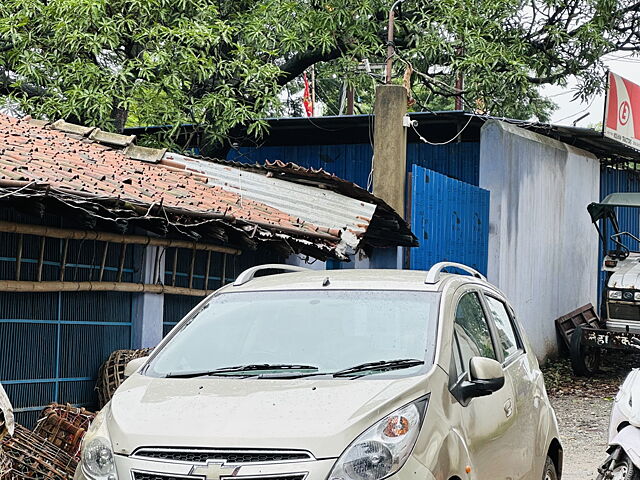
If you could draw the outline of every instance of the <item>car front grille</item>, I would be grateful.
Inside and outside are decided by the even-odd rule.
[[[133,471],[133,480],[189,480],[203,477],[191,476],[180,476],[168,474],[164,474]],[[280,475],[256,477],[255,476],[247,477],[236,477],[239,479],[245,478],[251,480],[304,480],[305,476],[304,474],[297,474],[293,475]]]
[[[616,303],[610,302],[608,305],[608,314],[609,318],[614,319],[633,321],[640,322],[640,306],[636,305]]]
[[[298,451],[223,450],[201,449],[194,448],[190,449],[148,448],[141,448],[134,452],[133,457],[170,461],[194,463],[207,463],[208,461],[221,460],[228,464],[240,464],[259,463],[280,462],[303,461],[313,460],[312,456],[309,452]]]
[[[133,479],[136,480],[184,480],[189,479],[195,477],[167,475],[154,473],[142,472],[133,472]]]

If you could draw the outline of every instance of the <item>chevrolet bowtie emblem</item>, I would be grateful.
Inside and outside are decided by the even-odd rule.
[[[230,477],[235,476],[240,468],[239,466],[233,467],[235,466],[226,465],[222,462],[209,462],[205,465],[199,465],[193,466],[189,474],[190,475],[203,477],[209,480],[220,480],[224,477]]]

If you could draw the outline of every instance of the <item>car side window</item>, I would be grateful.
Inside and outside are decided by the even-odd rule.
[[[498,343],[504,354],[504,359],[509,357],[521,349],[521,345],[514,329],[513,323],[507,309],[506,305],[501,301],[491,296],[485,295],[490,314],[494,322],[498,337]]]
[[[462,371],[457,373],[467,373],[470,359],[475,356],[481,356],[489,358],[496,359],[496,355],[492,341],[488,323],[484,313],[480,299],[477,293],[473,292],[462,295],[456,310],[454,328],[454,333],[455,339],[454,344],[458,346],[461,359]]]

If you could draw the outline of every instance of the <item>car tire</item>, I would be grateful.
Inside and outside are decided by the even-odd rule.
[[[600,349],[588,346],[582,344],[581,339],[582,341],[581,329],[579,328],[571,334],[570,349],[570,356],[572,369],[575,375],[580,376],[592,376],[598,371],[600,364]]]
[[[555,465],[552,459],[548,455],[545,462],[542,480],[558,480],[558,476]]]

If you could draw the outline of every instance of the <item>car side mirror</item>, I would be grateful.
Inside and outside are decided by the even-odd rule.
[[[124,377],[127,378],[131,376],[143,366],[149,358],[148,356],[136,358],[130,361],[126,366],[124,372]]]
[[[468,400],[475,398],[489,395],[499,390],[504,386],[505,380],[504,371],[501,364],[496,360],[484,357],[474,357],[470,359],[469,368],[469,381],[466,381],[461,385],[463,397]]]

